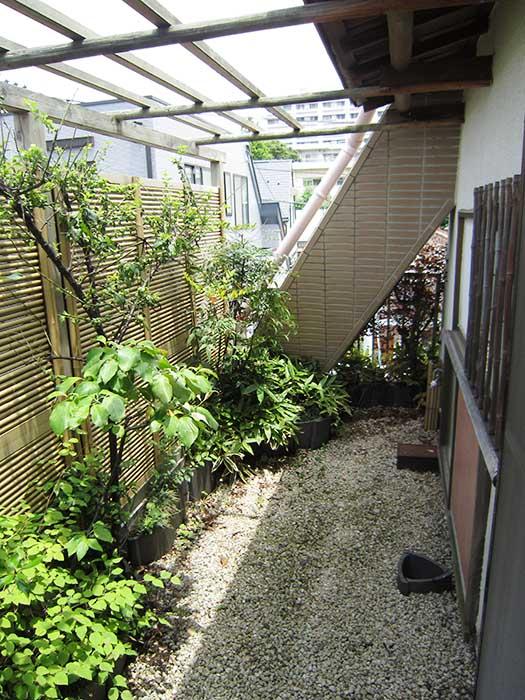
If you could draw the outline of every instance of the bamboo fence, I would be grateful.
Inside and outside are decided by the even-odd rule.
[[[78,373],[81,364],[73,358],[82,357],[93,343],[94,334],[87,323],[62,322],[59,317],[60,310],[73,311],[71,298],[58,293],[48,279],[50,272],[38,250],[14,229],[8,238],[7,231],[0,232],[0,317],[2,321],[0,335],[0,510],[6,512],[15,509],[24,501],[33,507],[43,502],[43,496],[39,484],[54,478],[63,468],[59,442],[50,430],[48,422],[50,407],[46,397],[52,389],[50,353],[58,345],[63,360],[53,369],[66,373]],[[190,353],[187,343],[188,333],[193,323],[190,289],[179,263],[163,266],[153,283],[161,302],[146,315],[145,327],[137,323],[130,328],[127,337],[150,339],[167,352],[173,361],[188,360]],[[112,231],[117,238],[126,235],[125,246],[139,246],[142,236],[147,235],[147,216],[161,211],[164,183],[152,180],[118,177],[118,183],[137,182],[140,203],[134,232]],[[138,486],[145,482],[155,463],[155,449],[145,434],[136,433],[126,449],[126,479]],[[221,236],[219,189],[194,186],[196,201],[207,207],[213,222],[213,231],[206,235],[203,249],[218,242]],[[94,430],[85,437],[85,449],[92,450],[102,445],[102,435]],[[61,240],[62,252],[67,255],[65,243]],[[181,189],[171,188],[175,195]]]

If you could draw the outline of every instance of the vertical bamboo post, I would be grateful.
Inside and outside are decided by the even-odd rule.
[[[505,288],[503,310],[503,329],[502,346],[503,350],[501,376],[501,385],[498,398],[498,407],[496,413],[496,421],[495,440],[497,449],[501,449],[503,436],[505,405],[510,371],[510,365],[514,295],[513,286],[516,263],[518,243],[518,236],[522,216],[521,211],[523,204],[522,182],[523,178],[516,175],[513,180],[512,207],[512,214],[510,235],[507,255],[505,277]]]
[[[481,296],[479,337],[479,346],[477,355],[476,370],[476,396],[481,410],[483,403],[483,393],[485,376],[488,333],[488,315],[490,306],[489,302],[490,294],[490,252],[492,237],[492,231],[494,216],[494,200],[493,185],[491,184],[487,187],[486,210],[486,222],[483,251],[482,287]]]
[[[143,214],[141,190],[142,180],[140,177],[134,176],[132,178],[132,182],[135,186],[135,230],[137,242],[137,249],[139,257],[143,253],[145,236]],[[151,312],[148,306],[144,311],[144,338],[151,341]]]
[[[500,219],[501,231],[496,274],[495,307],[494,344],[492,393],[492,398],[489,414],[489,429],[491,433],[495,434],[496,412],[499,401],[499,395],[501,383],[501,365],[502,345],[503,311],[505,284],[505,275],[508,245],[511,227],[512,205],[512,179],[508,178],[500,184]]]
[[[471,260],[468,315],[465,357],[465,369],[468,377],[472,382],[474,371],[474,353],[473,349],[474,341],[474,329],[476,325],[475,321],[477,312],[476,305],[477,295],[479,256],[481,236],[482,188],[479,187],[474,189],[474,198],[473,227],[471,247]],[[456,256],[460,252],[456,251]]]
[[[72,353],[66,324],[60,321],[60,316],[66,309],[62,291],[63,283],[61,276],[38,245],[37,248],[42,280],[42,287],[45,309],[46,321],[51,347],[53,372],[58,375],[73,375],[73,368],[71,360]],[[34,145],[46,152],[46,134],[44,126],[30,113],[14,114],[15,138],[19,147],[26,149]],[[46,240],[55,246],[59,246],[58,232],[55,219],[51,208],[34,210],[36,222]]]

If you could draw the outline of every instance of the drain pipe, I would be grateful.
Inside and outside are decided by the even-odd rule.
[[[348,134],[345,144],[313,193],[303,210],[277,248],[274,253],[274,259],[279,262],[290,253],[310,222],[325,200],[348,164],[355,154],[364,136],[364,132]],[[375,109],[367,112],[361,111],[355,124],[369,124],[374,117]]]

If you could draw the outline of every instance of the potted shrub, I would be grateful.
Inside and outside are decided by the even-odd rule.
[[[149,484],[147,500],[130,528],[131,535],[127,544],[128,558],[131,564],[136,567],[148,564],[160,558],[170,550],[174,542],[178,526],[185,520],[185,504],[187,497],[187,483],[192,475],[192,470],[187,467],[183,459],[178,456],[165,462],[152,477]]]
[[[309,449],[316,449],[327,443],[330,436],[332,428],[341,422],[341,413],[350,413],[348,395],[342,382],[336,374],[323,374],[315,366],[297,361],[287,360],[284,367],[284,376],[283,381],[288,395],[301,409],[298,419],[298,428],[297,439],[299,447]]]

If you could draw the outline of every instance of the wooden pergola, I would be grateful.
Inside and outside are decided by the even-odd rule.
[[[6,83],[0,83],[0,98],[7,111],[28,112],[28,98],[56,122],[170,151],[179,151],[182,145],[189,154],[218,164],[224,157],[210,146],[223,143],[292,138],[420,126],[458,124],[462,119],[462,108],[457,99],[457,91],[491,84],[491,57],[476,57],[476,40],[486,31],[493,0],[305,0],[302,6],[214,21],[184,24],[157,0],[122,0],[151,23],[151,30],[102,37],[70,17],[39,0],[0,0],[3,4],[69,39],[61,44],[30,48],[0,36],[0,71],[33,66],[135,105],[133,110],[105,113],[53,98]],[[205,42],[209,39],[307,23],[315,23],[343,83],[341,90],[268,97],[237,68],[231,65]],[[247,99],[216,102],[132,52],[177,43],[245,94]],[[394,101],[397,114],[386,123],[317,129],[305,128],[285,109],[286,105],[345,98],[369,110]],[[167,105],[131,91],[68,64],[68,60],[101,55],[191,101],[192,105]],[[169,116],[207,134],[191,142],[134,122]],[[265,108],[287,128],[281,132],[265,133],[242,115],[242,109]],[[200,116],[211,112],[232,121],[241,131],[231,134]]]

